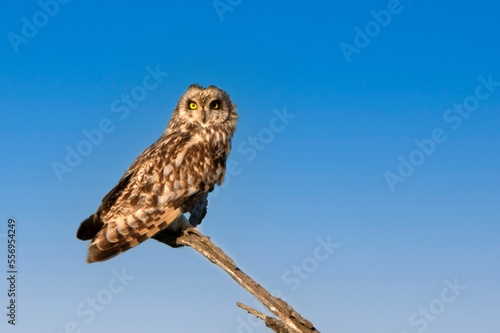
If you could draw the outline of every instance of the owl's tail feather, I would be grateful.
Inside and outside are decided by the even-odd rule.
[[[87,258],[87,263],[99,262],[107,260],[134,247],[150,238],[160,231],[166,228],[185,228],[186,226],[176,224],[182,214],[180,209],[168,209],[160,214],[149,214],[143,215],[141,220],[134,216],[128,216],[131,221],[125,222],[126,219],[122,219],[105,224],[98,232],[90,243]]]
[[[96,214],[92,214],[92,215],[81,223],[76,235],[78,239],[83,240],[89,240],[94,238],[101,229],[102,228],[104,224],[100,217]]]

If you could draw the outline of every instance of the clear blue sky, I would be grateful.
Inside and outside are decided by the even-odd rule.
[[[104,3],[73,1],[55,6],[53,1],[6,2],[0,14],[0,63],[1,155],[1,234],[6,235],[9,216],[18,221],[18,326],[7,325],[6,239],[0,237],[0,331],[13,332],[270,332],[247,318],[247,314],[234,305],[238,300],[253,306],[254,300],[223,272],[191,249],[171,249],[152,240],[105,263],[85,265],[86,244],[74,238],[79,223],[97,208],[101,199],[116,183],[135,157],[163,132],[178,98],[190,84],[216,85],[228,91],[241,113],[230,159],[233,167],[223,188],[210,199],[208,215],[199,229],[230,254],[241,268],[269,290],[278,290],[301,314],[312,321],[321,332],[414,332],[497,333],[500,329],[500,241],[500,81],[499,6],[496,2],[400,0],[340,3],[245,1],[193,1],[113,1]],[[94,133],[93,144],[83,133]],[[124,271],[128,278],[116,279]]]

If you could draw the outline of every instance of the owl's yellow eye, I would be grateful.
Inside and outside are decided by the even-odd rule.
[[[194,102],[190,102],[189,104],[189,108],[192,110],[196,109],[197,108],[197,104]]]
[[[217,110],[215,109],[219,109],[219,103],[218,101],[214,101],[212,102],[211,102],[210,106],[211,108]]]

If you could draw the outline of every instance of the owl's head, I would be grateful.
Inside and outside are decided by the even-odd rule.
[[[228,123],[235,123],[237,118],[237,114],[228,94],[223,90],[212,85],[206,88],[196,84],[192,84],[181,97],[176,108],[177,117],[189,124],[198,127],[209,127],[221,125]]]

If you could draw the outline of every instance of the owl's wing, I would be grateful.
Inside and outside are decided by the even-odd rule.
[[[179,156],[184,158],[193,146],[188,138],[177,134],[173,136],[168,136],[161,138],[146,150],[136,159],[117,185],[104,198],[101,205],[95,214],[81,224],[78,234],[80,239],[93,235],[89,248],[87,262],[104,261],[141,243],[167,227],[177,230],[187,227],[183,219],[178,219],[182,213],[190,210],[198,196],[199,187],[195,184],[189,186],[185,181],[183,186],[179,186],[181,178],[180,172],[173,172],[172,164],[179,162]],[[166,175],[175,177],[166,179]],[[192,155],[198,153],[191,151]]]
[[[102,213],[110,210],[117,200],[129,186],[130,181],[140,168],[146,159],[156,158],[155,151],[163,140],[167,139],[169,136],[164,134],[154,143],[139,155],[133,162],[114,188],[107,194],[103,197],[101,204],[95,213],[91,215],[81,223],[77,232],[77,238],[81,240],[89,240],[94,238],[104,225],[104,222],[101,217]]]

